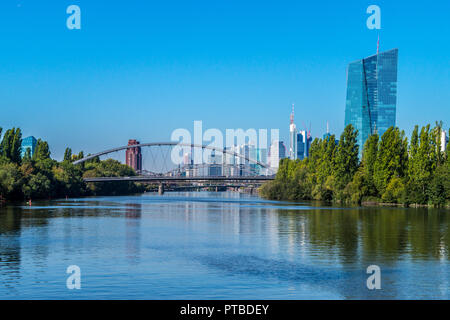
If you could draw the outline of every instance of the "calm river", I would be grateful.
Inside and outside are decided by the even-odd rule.
[[[146,194],[134,196],[89,198],[35,202],[31,207],[17,205],[0,208],[0,299],[449,299],[450,279],[450,210],[437,210],[394,208],[348,208],[315,206],[309,203],[290,203],[267,201],[256,196],[227,192],[190,192],[186,193]],[[381,290],[369,290],[365,283],[369,275],[366,271],[368,265],[378,265],[381,271]],[[77,265],[81,271],[81,289],[68,290],[66,268],[71,265]]]

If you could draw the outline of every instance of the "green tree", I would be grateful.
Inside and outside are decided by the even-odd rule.
[[[13,128],[6,131],[0,145],[0,156],[7,160],[17,164],[21,164],[21,150],[22,136],[20,128]]]
[[[21,195],[22,175],[16,163],[6,163],[0,166],[0,192],[1,198],[12,199],[20,199]]]
[[[360,167],[354,176],[352,181],[346,186],[343,192],[344,198],[348,201],[352,203],[359,204],[362,202],[364,196],[371,194],[369,190],[370,189],[369,184],[367,180],[367,175],[364,169]]]
[[[406,191],[405,186],[402,179],[400,177],[394,176],[389,182],[384,193],[382,195],[382,199],[384,202],[393,203],[405,203],[406,201]]]
[[[64,158],[63,157],[64,161],[69,161],[69,163],[72,159],[72,152],[71,148],[67,148],[65,149]]]
[[[63,196],[61,197],[72,196],[76,196],[83,195],[85,192],[86,186],[82,178],[82,168],[67,161],[64,161],[58,165],[53,167],[53,173],[55,181],[57,185],[57,196]]]
[[[119,162],[118,160],[108,159],[99,163],[88,163],[85,168],[86,170],[83,175],[84,178],[95,177],[129,176],[135,176],[136,174],[132,168]],[[126,194],[132,192],[137,192],[138,189],[135,183],[124,181],[116,182],[88,183],[88,187],[90,192],[96,195],[113,195]]]
[[[411,140],[408,169],[408,197],[410,202],[421,204],[427,203],[428,199],[428,187],[433,177],[433,173],[436,167],[435,156],[435,146],[433,146],[435,140],[433,132],[430,132],[430,125],[421,128],[420,134],[418,134],[418,127],[416,126],[413,132]]]
[[[35,151],[33,155],[33,160],[41,161],[42,160],[49,159],[50,157],[50,153],[49,146],[47,142],[40,139],[39,138],[36,144],[36,148]]]
[[[408,157],[407,148],[408,144],[403,131],[401,133],[398,128],[390,127],[383,135],[379,144],[377,159],[374,165],[374,180],[378,193],[382,195],[393,177],[404,178],[407,169]]]
[[[318,144],[316,149],[311,151],[310,155],[316,157],[315,166],[314,168],[309,167],[314,171],[314,181],[312,191],[312,198],[318,200],[331,201],[333,197],[334,185],[334,181],[333,172],[335,164],[336,150],[336,145],[335,136],[333,135],[322,140],[318,140]]]
[[[447,200],[450,199],[450,171],[447,165],[443,165],[438,167],[433,178],[430,183],[429,188],[429,201],[432,205],[437,206],[441,206],[445,205]]]
[[[375,164],[377,160],[379,138],[378,134],[374,134],[369,136],[365,143],[363,150],[362,161],[363,172],[360,174],[363,174],[365,180],[367,189],[364,195],[376,196],[377,192],[374,181],[374,170]]]
[[[26,150],[24,156],[22,160],[22,162],[30,162],[32,158],[31,155],[31,148],[27,147],[29,148],[26,148]]]
[[[27,184],[23,185],[23,192],[26,199],[43,198],[50,198],[52,194],[51,195],[52,187],[52,182],[47,176],[40,172],[36,174],[31,176]]]
[[[340,190],[341,191],[352,181],[353,177],[357,170],[359,165],[359,161],[358,157],[359,147],[357,143],[357,139],[358,131],[350,124],[346,126],[346,127],[340,137],[339,143],[336,154],[334,176],[336,187],[338,194],[338,198],[343,201]]]
[[[436,126],[434,129],[435,146],[436,146],[435,150],[436,154],[436,158],[437,162],[436,165],[439,166],[443,163],[445,158],[445,154],[441,151],[441,137],[443,130],[443,122],[442,120],[440,121],[436,121]]]

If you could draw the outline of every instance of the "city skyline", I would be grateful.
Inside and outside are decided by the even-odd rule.
[[[375,53],[378,35],[380,35],[380,49],[398,47],[401,51],[398,83],[397,124],[409,136],[415,124],[422,125],[442,119],[448,128],[450,94],[447,89],[450,85],[450,63],[445,55],[450,48],[445,13],[450,4],[444,0],[423,6],[419,1],[409,2],[406,12],[404,4],[379,2],[383,16],[382,30],[368,30],[365,25],[367,5],[352,1],[342,4],[325,1],[319,4],[299,4],[289,1],[275,9],[266,3],[260,3],[255,11],[252,5],[232,2],[225,4],[200,3],[188,5],[181,2],[175,7],[165,4],[137,4],[125,13],[117,3],[102,10],[98,2],[79,2],[83,17],[82,30],[70,31],[65,27],[65,6],[46,1],[38,4],[24,1],[20,7],[10,4],[2,4],[1,22],[5,48],[0,55],[4,61],[0,81],[0,93],[3,98],[1,128],[21,127],[24,137],[33,136],[47,140],[52,147],[52,156],[61,160],[65,147],[90,153],[124,143],[131,137],[143,141],[168,141],[173,130],[189,126],[195,120],[202,119],[208,128],[280,128],[280,140],[288,144],[287,115],[294,102],[300,123],[311,123],[312,137],[322,137],[328,120],[331,134],[343,132],[346,89],[345,69],[350,62]]]
[[[166,1],[146,0],[113,1],[99,0],[12,0],[0,2],[0,248],[0,299],[8,301],[53,300],[140,300],[150,304],[146,311],[170,319],[272,318],[282,319],[297,315],[307,301],[347,300],[362,301],[448,300],[450,285],[450,31],[450,0],[305,1],[229,0]]]

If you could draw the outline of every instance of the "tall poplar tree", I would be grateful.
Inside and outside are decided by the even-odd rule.
[[[64,157],[64,161],[71,161],[72,159],[72,152],[71,148],[66,148],[65,150]]]
[[[14,163],[19,164],[21,163],[21,150],[22,136],[20,128],[13,128],[6,131],[2,141],[0,145],[0,156]]]
[[[375,163],[377,159],[379,138],[378,134],[374,134],[369,136],[364,145],[362,159],[362,167],[367,185],[369,195],[376,196],[377,192],[374,181],[374,171]]]
[[[335,171],[334,175],[335,179],[335,183],[338,190],[344,189],[349,182],[352,181],[354,175],[358,168],[359,160],[358,155],[359,151],[359,147],[357,143],[357,139],[358,131],[350,124],[345,127],[343,134],[341,134],[338,147],[337,147],[335,163]]]
[[[35,151],[33,155],[33,160],[42,160],[49,159],[51,154],[49,148],[49,146],[47,142],[40,139],[39,138],[36,144],[36,148]]]
[[[380,140],[377,158],[374,167],[374,179],[375,185],[380,195],[384,193],[388,185],[392,178],[403,178],[407,170],[408,153],[407,150],[408,145],[407,140],[404,136],[404,131],[400,132],[399,128],[390,127],[383,135]]]

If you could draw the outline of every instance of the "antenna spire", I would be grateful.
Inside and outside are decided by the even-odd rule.
[[[379,52],[379,48],[380,38],[378,33],[377,49],[377,56]]]
[[[292,112],[290,116],[290,123],[293,124],[294,122],[294,104],[292,104]]]

